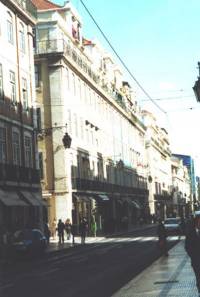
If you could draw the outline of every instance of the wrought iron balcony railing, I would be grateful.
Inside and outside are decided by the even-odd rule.
[[[66,56],[72,60],[77,65],[79,69],[89,76],[89,78],[93,80],[99,87],[103,89],[103,91],[113,98],[125,111],[130,113],[130,111],[128,107],[125,102],[123,95],[104,84],[101,78],[100,79],[100,75],[94,72],[91,67],[81,54],[77,52],[77,50],[70,45],[63,39],[50,39],[48,40],[38,41],[36,47],[35,54],[61,54]]]

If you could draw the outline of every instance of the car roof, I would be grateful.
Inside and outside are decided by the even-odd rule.
[[[165,222],[168,221],[180,221],[180,218],[174,217],[170,218],[166,218],[165,221]]]

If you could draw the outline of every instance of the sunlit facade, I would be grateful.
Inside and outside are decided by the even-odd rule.
[[[12,231],[24,227],[42,227],[42,198],[41,193],[38,158],[36,142],[36,125],[34,75],[33,35],[32,31],[36,20],[36,9],[30,1],[18,1],[8,0],[0,2],[0,226]]]
[[[78,224],[81,217],[86,216],[89,224],[93,215],[96,219],[99,230],[105,229],[109,220],[115,221],[115,226],[120,225],[123,217],[127,217],[130,224],[134,224],[141,215],[145,216],[148,212],[148,194],[146,176],[146,160],[144,136],[146,130],[143,124],[140,111],[135,100],[135,96],[128,82],[124,81],[121,70],[115,63],[111,55],[106,52],[97,41],[91,41],[82,37],[82,21],[76,10],[69,2],[62,7],[56,5],[46,8],[47,1],[43,1],[43,6],[38,6],[38,20],[36,30],[36,39],[35,60],[37,107],[40,108],[41,120],[41,132],[38,136],[43,176],[42,180],[43,196],[48,202],[50,226],[54,219],[72,219],[74,223]],[[72,143],[70,149],[65,149],[62,143],[63,136],[66,132],[72,137]]]

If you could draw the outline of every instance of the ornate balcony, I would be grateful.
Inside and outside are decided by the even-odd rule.
[[[39,170],[38,170],[31,168],[22,167],[14,165],[6,164],[0,164],[0,182],[2,183],[10,182],[14,182],[18,183],[19,182],[33,184],[39,184],[40,182],[40,177]]]
[[[103,181],[93,180],[77,178],[74,178],[72,181],[72,185],[73,189],[75,189],[79,191],[88,191],[101,192],[114,193],[129,194],[148,195],[148,191],[147,189],[143,187],[137,188],[125,186],[122,186],[117,184],[113,184]]]
[[[35,52],[36,55],[48,54],[55,55],[63,55],[65,56],[78,66],[79,70],[85,74],[107,94],[107,95],[112,97],[117,103],[117,104],[127,112],[127,107],[125,103],[124,97],[119,92],[115,91],[110,88],[105,86],[102,79],[100,77],[99,73],[94,72],[84,56],[82,54],[81,56],[81,51],[78,52],[76,48],[71,46],[63,39],[48,39],[50,40],[46,40],[37,42],[37,46]]]
[[[15,0],[15,1],[20,7],[22,9],[31,16],[35,19],[37,19],[37,10],[36,8],[31,1],[32,0]]]

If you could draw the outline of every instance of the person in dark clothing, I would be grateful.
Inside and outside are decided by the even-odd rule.
[[[72,225],[70,219],[67,219],[65,223],[65,229],[67,236],[67,240],[70,240],[71,236],[71,231]]]
[[[200,258],[199,254],[200,248],[200,237],[198,232],[196,231],[195,222],[196,221],[192,220],[191,221],[187,223],[186,229],[185,248],[185,249],[191,260],[191,265],[195,274],[196,278],[196,284],[198,291],[200,297]]]
[[[72,243],[75,244],[75,237],[77,234],[77,225],[76,225],[73,223],[72,222],[71,229],[72,239]]]
[[[164,224],[163,224],[161,219],[160,218],[159,223],[157,229],[158,241],[158,245],[163,255],[168,256],[167,245],[167,235],[166,230]]]
[[[65,224],[61,221],[63,220],[59,219],[57,227],[58,235],[59,239],[59,243],[64,243],[64,236]]]
[[[47,223],[45,223],[44,226],[44,234],[47,240],[47,242],[49,245],[51,233]]]
[[[186,225],[184,217],[181,217],[180,228],[181,226],[181,231],[182,235],[185,235],[185,231]]]
[[[81,221],[80,226],[81,243],[84,244],[85,244],[85,240],[88,228],[88,224],[85,218],[84,217]]]

